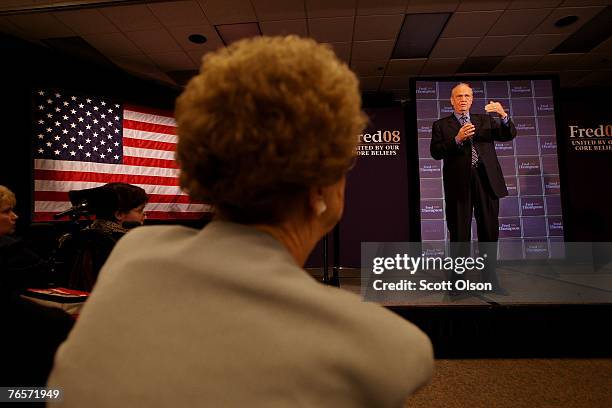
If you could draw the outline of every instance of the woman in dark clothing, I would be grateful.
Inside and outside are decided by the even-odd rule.
[[[127,183],[110,183],[96,188],[70,192],[71,201],[75,204],[86,199],[88,209],[96,218],[91,225],[75,234],[70,234],[60,239],[59,259],[64,263],[64,270],[61,274],[65,276],[67,288],[87,291],[91,291],[97,279],[98,273],[118,240],[132,227],[143,224],[145,217],[144,208],[149,198],[144,189]]]
[[[3,346],[0,358],[2,362],[0,369],[0,386],[44,386],[51,368],[55,351],[61,342],[65,339],[73,324],[73,319],[61,309],[44,307],[21,298],[21,291],[30,287],[41,287],[47,285],[48,265],[37,255],[26,247],[23,242],[10,236],[15,230],[15,222],[18,217],[13,210],[16,202],[14,194],[4,186],[0,186],[0,319],[3,325]]]

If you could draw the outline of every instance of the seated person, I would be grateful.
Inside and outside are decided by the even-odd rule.
[[[66,337],[73,324],[72,318],[60,309],[44,307],[21,298],[21,292],[30,287],[41,287],[46,285],[47,273],[47,265],[38,255],[26,248],[23,242],[10,236],[15,232],[15,225],[18,217],[13,209],[16,203],[15,196],[8,188],[0,185],[0,320],[3,326],[2,368],[0,370],[0,386],[44,386],[52,365],[53,357],[58,346]]]
[[[96,281],[99,271],[117,242],[131,227],[143,224],[145,217],[144,208],[148,200],[145,190],[137,186],[125,183],[109,183],[102,186],[91,189],[70,192],[71,200],[75,203],[86,199],[88,203],[87,208],[96,217],[92,224],[76,234],[69,234],[60,239],[58,255],[58,272],[62,277],[58,280],[69,288],[91,292]]]
[[[241,407],[397,407],[431,377],[433,365],[431,342],[416,326],[378,305],[364,302],[352,293],[316,282],[302,267],[317,242],[339,222],[343,211],[345,178],[354,161],[357,139],[367,120],[362,112],[357,78],[329,47],[304,38],[290,37],[258,37],[240,41],[204,56],[201,72],[189,82],[176,104],[178,131],[177,159],[181,168],[180,181],[192,198],[216,205],[216,218],[200,231],[180,226],[154,226],[137,228],[121,239],[101,271],[99,280],[69,339],[60,348],[47,386],[64,388],[64,407],[169,406]]]

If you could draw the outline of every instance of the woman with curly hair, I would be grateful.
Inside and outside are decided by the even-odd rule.
[[[312,40],[291,36],[250,38],[204,56],[201,72],[191,80],[175,105],[179,139],[176,156],[181,168],[180,182],[192,198],[216,205],[216,218],[200,231],[177,226],[143,227],[127,234],[118,244],[100,274],[98,282],[69,340],[60,348],[49,384],[64,388],[64,406],[108,407],[113,406],[307,407],[400,407],[407,396],[428,380],[432,371],[432,352],[429,340],[418,328],[378,305],[365,303],[352,293],[320,284],[303,270],[303,264],[316,244],[340,220],[343,211],[345,178],[354,161],[357,136],[366,124],[355,75],[334,54],[331,49]]]

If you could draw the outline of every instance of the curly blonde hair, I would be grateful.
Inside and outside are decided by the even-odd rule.
[[[2,207],[6,205],[9,207],[15,207],[16,203],[16,199],[15,195],[11,190],[6,187],[2,185],[0,185],[0,206],[3,206]]]
[[[193,78],[177,100],[175,114],[178,126],[177,160],[181,166],[180,184],[193,198],[209,202],[236,221],[247,222],[280,221],[288,205],[312,186],[333,184],[346,172],[354,155],[358,135],[366,124],[366,117],[362,111],[357,79],[345,64],[338,60],[330,47],[305,38],[288,37],[261,37],[246,39],[205,56],[199,74]]]

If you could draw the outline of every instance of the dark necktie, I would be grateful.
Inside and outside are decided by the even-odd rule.
[[[478,154],[474,145],[473,140],[470,139],[471,151],[471,163],[472,167],[476,167],[476,166],[478,162]],[[462,126],[470,122],[466,115],[462,115],[460,118],[460,122]]]

